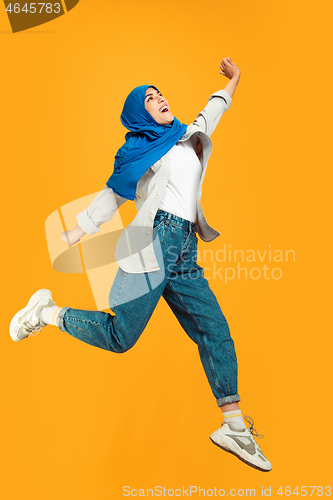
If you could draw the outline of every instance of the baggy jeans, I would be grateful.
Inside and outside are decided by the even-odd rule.
[[[197,244],[196,227],[194,223],[162,210],[158,210],[154,220],[153,231],[154,239],[158,238],[163,260],[163,279],[156,280],[156,287],[154,283],[154,272],[137,274],[127,273],[119,268],[110,293],[110,306],[114,314],[97,311],[78,310],[66,307],[61,310],[58,325],[61,330],[86,343],[116,353],[122,353],[134,346],[145,328],[161,296],[165,299],[186,333],[197,345],[202,364],[218,406],[228,403],[241,401],[237,391],[237,358],[228,325],[215,296],[204,276],[204,269],[197,264]],[[148,291],[138,296],[143,284],[143,280]]]

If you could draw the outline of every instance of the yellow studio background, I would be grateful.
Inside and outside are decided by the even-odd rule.
[[[165,2],[82,0],[70,12],[46,24],[12,35],[4,6],[0,4],[1,82],[1,152],[2,180],[1,313],[2,447],[0,492],[3,499],[102,500],[123,498],[123,487],[173,489],[192,486],[239,491],[253,488],[260,497],[262,487],[271,489],[272,497],[284,498],[277,494],[279,487],[328,486],[331,480],[331,333],[331,213],[331,87],[331,5],[328,0],[316,2],[219,1]],[[207,219],[222,235],[211,243],[199,242],[199,251],[238,250],[255,250],[257,261],[240,263],[248,269],[279,268],[279,280],[255,271],[245,280],[245,272],[237,278],[238,259],[219,263],[216,258],[201,261],[231,329],[238,357],[241,410],[253,417],[256,429],[266,437],[258,442],[274,467],[268,475],[254,470],[211,444],[208,436],[221,425],[222,417],[204,374],[195,344],[190,341],[162,299],[137,345],[124,355],[112,354],[79,341],[51,326],[36,336],[15,344],[8,334],[10,320],[38,288],[50,288],[57,305],[92,310],[96,306],[86,274],[63,274],[52,269],[45,236],[45,219],[58,208],[101,189],[112,172],[114,155],[125,139],[119,118],[125,97],[137,85],[151,83],[162,89],[179,121],[190,123],[205,105],[210,94],[226,85],[229,80],[219,74],[219,62],[228,55],[241,68],[241,78],[232,102],[213,135],[213,149],[204,183],[202,205]],[[130,201],[119,210],[125,227],[137,212]],[[288,262],[269,262],[269,252],[291,250]],[[225,267],[236,270],[236,278],[225,281]]]

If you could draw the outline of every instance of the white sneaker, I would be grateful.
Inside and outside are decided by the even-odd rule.
[[[229,423],[224,422],[221,427],[210,435],[210,438],[212,442],[224,450],[235,455],[241,460],[253,468],[263,471],[269,471],[273,468],[271,464],[264,455],[262,451],[252,436],[263,437],[263,435],[258,435],[258,434],[253,427],[253,420],[249,417],[245,416],[245,418],[252,426],[242,431],[237,430]]]
[[[40,289],[32,295],[26,307],[16,313],[12,319],[10,325],[10,334],[12,339],[16,342],[23,340],[36,332],[35,335],[40,332],[42,328],[46,326],[39,318],[39,314],[40,310],[46,307],[50,307],[56,305],[52,299],[52,295],[50,291],[45,289]]]

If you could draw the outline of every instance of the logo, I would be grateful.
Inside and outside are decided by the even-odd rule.
[[[6,10],[13,33],[19,32],[25,30],[44,24],[57,18],[65,14],[74,8],[79,2],[79,0],[61,0],[44,3],[42,2],[33,2],[17,1],[11,2],[4,0]]]
[[[89,281],[95,302],[98,310],[106,310],[140,297],[158,286],[163,280],[165,276],[165,271],[162,250],[157,233],[150,228],[144,226],[128,227],[125,230],[118,210],[116,210],[111,220],[101,225],[99,232],[91,235],[86,235],[76,244],[70,245],[61,239],[61,233],[77,225],[76,215],[84,211],[90,204],[98,193],[94,193],[71,202],[61,207],[50,214],[45,223],[46,238],[52,266],[56,271],[66,273],[86,273]],[[142,272],[153,258],[156,262],[156,271],[148,272]],[[130,261],[131,266],[141,270],[141,272],[125,272],[121,267],[127,268]]]

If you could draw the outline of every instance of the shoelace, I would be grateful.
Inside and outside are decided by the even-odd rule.
[[[33,332],[29,333],[28,337],[29,336],[34,336],[38,335],[38,334],[42,329],[42,327],[39,327],[35,329],[34,328]],[[32,333],[35,332],[37,333]]]
[[[38,325],[30,327],[29,328],[25,327],[25,329],[29,332],[28,337],[31,336],[36,336],[41,331],[43,327],[41,326],[36,326]],[[34,333],[35,332],[37,333]]]
[[[250,416],[244,415],[245,420],[250,424],[250,428],[249,429],[252,435],[259,438],[263,438],[265,436],[262,434],[258,434],[258,433],[254,427],[253,428],[254,423],[253,419]]]

